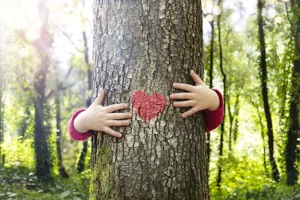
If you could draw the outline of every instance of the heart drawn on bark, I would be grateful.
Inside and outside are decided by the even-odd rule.
[[[161,94],[155,93],[150,96],[147,95],[144,91],[140,90],[134,92],[132,96],[132,103],[134,110],[144,121],[144,122],[148,122],[151,119],[162,113],[164,109],[167,104],[165,97]]]

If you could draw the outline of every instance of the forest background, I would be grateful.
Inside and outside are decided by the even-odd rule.
[[[225,119],[220,127],[208,134],[209,151],[209,175],[211,199],[300,199],[300,188],[297,183],[300,157],[299,135],[300,69],[300,0],[251,0],[203,0],[204,26],[205,75],[203,80],[211,87],[216,87],[224,93],[225,107]],[[89,83],[92,69],[93,19],[92,0],[0,0],[0,199],[88,199],[89,190],[91,143],[71,140],[67,130],[68,120],[75,110],[86,106],[91,93]],[[42,94],[43,100],[44,125],[46,133],[47,149],[38,150],[35,131],[37,122],[36,114],[39,110],[35,104],[35,98]],[[37,167],[39,156],[45,156],[49,163],[49,173],[39,174]],[[42,59],[46,48],[48,52],[47,59]],[[42,93],[39,89],[40,84],[45,86]]]

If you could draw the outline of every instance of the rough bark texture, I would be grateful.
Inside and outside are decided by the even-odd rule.
[[[299,122],[299,118],[300,110],[299,112],[300,92],[300,17],[299,13],[300,5],[300,0],[294,0],[296,1],[291,1],[292,5],[293,15],[295,23],[296,24],[292,24],[292,28],[293,32],[295,47],[295,54],[294,65],[292,73],[292,87],[290,93],[291,94],[290,107],[289,115],[290,119],[290,124],[287,136],[286,155],[286,161],[287,185],[293,185],[297,184],[298,178],[298,170],[296,166],[296,156],[297,140],[300,134]]]
[[[258,6],[257,4],[258,12],[258,29],[259,33],[260,51],[261,55],[260,56],[261,80],[262,91],[262,95],[264,106],[265,115],[267,123],[268,144],[269,152],[269,158],[272,170],[272,178],[277,182],[279,182],[280,178],[280,174],[279,173],[274,155],[274,137],[272,121],[270,110],[270,108],[268,98],[268,88],[267,83],[268,79],[266,57],[265,41],[263,25],[263,20],[262,13],[263,5],[262,0],[258,0]]]
[[[167,101],[167,105],[163,113],[146,123],[138,117],[131,106],[129,110],[133,113],[131,125],[120,130],[124,134],[121,139],[113,138],[104,133],[95,134],[92,138],[92,158],[93,166],[90,193],[90,199],[176,199],[180,200],[209,199],[206,147],[203,123],[201,113],[196,114],[186,119],[182,119],[179,114],[180,110],[173,107],[169,98],[170,94],[174,92],[172,88],[173,82],[184,82],[192,84],[189,74],[191,69],[202,76],[203,72],[202,51],[202,18],[201,1],[191,1],[187,0],[175,1],[169,0],[145,1],[141,0],[131,1],[121,1],[95,0],[94,5],[94,53],[95,67],[93,85],[93,97],[96,97],[99,88],[104,88],[106,94],[104,105],[123,102],[131,103],[131,96],[135,90],[143,90],[149,95],[156,93],[163,94]]]

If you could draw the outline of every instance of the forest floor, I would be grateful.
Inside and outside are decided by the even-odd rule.
[[[53,176],[51,180],[46,183],[39,181],[32,171],[29,169],[21,167],[15,168],[0,168],[0,199],[3,200],[56,200],[60,199],[77,200],[88,200],[89,184],[89,174],[84,174],[73,176],[70,178],[64,179],[60,177]]]
[[[0,200],[57,200],[61,199],[80,200],[88,200],[89,196],[89,183],[90,171],[79,175],[72,176],[71,178],[64,179],[58,176],[54,176],[46,183],[39,181],[32,171],[30,169],[22,167],[10,168],[0,168]],[[211,196],[210,200],[285,200],[300,200],[300,185],[292,186],[288,186],[278,183],[270,183],[260,188],[256,188],[246,187],[236,188],[230,193],[227,192],[219,193],[212,191],[216,188],[212,188]]]

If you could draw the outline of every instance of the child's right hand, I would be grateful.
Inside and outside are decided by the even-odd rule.
[[[128,119],[132,118],[132,114],[128,112],[126,113],[114,113],[114,111],[121,110],[128,108],[128,104],[123,103],[121,104],[115,104],[107,106],[106,107],[102,106],[102,102],[104,97],[104,90],[100,89],[98,97],[95,100],[89,107],[89,108],[84,111],[77,116],[74,121],[74,127],[79,133],[84,133],[90,130],[101,131],[105,132],[113,136],[117,137],[121,137],[122,135],[121,133],[116,131],[111,128],[111,126],[127,126],[131,123]]]

